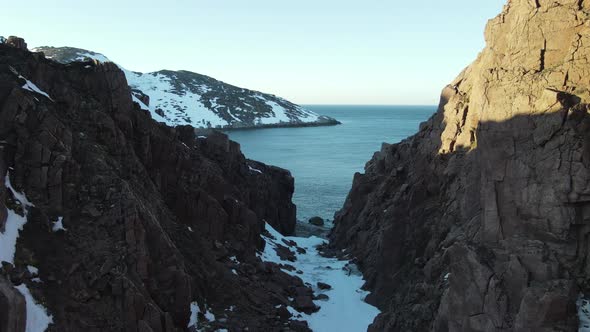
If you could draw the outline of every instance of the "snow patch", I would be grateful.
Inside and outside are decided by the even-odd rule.
[[[254,168],[249,165],[248,166],[249,170],[253,172],[256,172],[262,174],[264,173],[260,170],[255,168]]]
[[[27,220],[27,208],[34,205],[21,193],[18,193],[12,186],[8,172],[5,178],[5,185],[12,193],[16,201],[23,209],[23,216],[8,208],[7,210],[8,214],[5,226],[5,230],[4,233],[0,232],[0,261],[6,261],[10,263],[14,263],[14,257],[16,250],[16,245],[19,234]]]
[[[190,309],[191,313],[188,325],[187,327],[189,328],[196,325],[198,321],[198,313],[200,313],[200,310],[197,302],[192,302],[190,305]]]
[[[310,315],[298,312],[290,307],[286,307],[293,315],[307,321],[311,329],[316,332],[343,331],[365,331],[379,313],[378,309],[363,301],[369,293],[361,289],[364,283],[361,275],[355,274],[348,274],[345,269],[349,269],[352,264],[346,261],[320,256],[315,247],[322,245],[326,240],[313,236],[308,238],[294,237],[286,237],[282,235],[271,226],[266,224],[265,229],[270,233],[271,237],[263,236],[267,244],[264,251],[259,255],[263,260],[281,264],[288,264],[296,267],[294,271],[284,270],[288,274],[300,277],[306,283],[312,285],[315,293],[322,293],[328,295],[329,299],[321,303],[320,311]],[[301,254],[294,250],[297,259],[295,262],[281,261],[275,250],[278,244],[283,243],[283,239],[287,241],[294,241],[298,247],[305,249],[305,253]],[[333,286],[331,290],[321,290],[316,286],[319,281]],[[304,273],[298,275],[295,271],[302,271]]]
[[[150,104],[147,108],[156,120],[167,124],[171,126],[190,124],[196,127],[223,127],[229,123],[217,115],[213,110],[215,105],[208,107],[201,101],[201,94],[195,93],[188,89],[184,90],[180,93],[176,92],[172,83],[172,77],[159,73],[139,73],[130,71],[120,67],[124,72],[130,87],[141,91],[150,98]],[[167,116],[163,117],[156,113],[157,108]]]
[[[214,314],[210,312],[206,307],[206,310],[204,314],[203,312],[203,317],[204,315],[206,321],[204,322],[199,320],[199,315],[197,314],[201,313],[200,309],[197,302],[195,301],[190,304],[190,309],[191,313],[189,322],[187,328],[193,327],[197,328],[199,323],[214,322],[216,318]]]
[[[37,268],[33,266],[29,265],[28,264],[27,269],[31,275],[38,275],[38,268]]]
[[[62,230],[64,232],[68,230],[63,226],[63,217],[58,217],[57,221],[53,224],[52,229],[53,232],[56,232]]]
[[[20,75],[19,74],[19,78],[23,79],[27,82],[22,86],[23,89],[39,94],[44,96],[53,102],[54,100],[45,92],[40,89],[33,83],[31,81]]]
[[[279,123],[290,122],[290,118],[287,115],[285,108],[276,103],[272,101],[268,101],[262,97],[259,98],[267,103],[266,104],[270,106],[272,110],[274,116],[266,117],[260,117],[260,123],[265,124],[274,124]]]
[[[105,56],[99,53],[89,52],[85,52],[87,53],[78,53],[78,56],[73,60],[76,61],[83,61],[89,58],[93,60],[97,61],[101,63],[112,62],[112,61]]]
[[[24,296],[26,304],[26,332],[43,332],[48,328],[49,324],[53,323],[53,317],[47,313],[47,310],[40,304],[35,301],[28,288],[25,284],[23,284],[14,287]]]
[[[590,332],[590,300],[584,298],[582,294],[580,294],[576,303],[577,308],[578,312],[579,323],[579,327],[578,332]]]
[[[135,95],[131,94],[133,102],[135,102],[139,104],[141,109],[149,111],[149,107],[138,98]]]

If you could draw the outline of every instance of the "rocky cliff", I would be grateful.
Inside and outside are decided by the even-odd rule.
[[[234,129],[260,127],[284,127],[334,125],[339,124],[337,120],[326,116],[322,116],[277,96],[234,86],[207,76],[187,71],[178,71],[164,70],[148,73],[134,72],[121,67],[130,86],[134,100],[138,102],[142,108],[151,112],[153,118],[170,126],[187,125],[203,128],[219,128]],[[107,57],[99,53],[71,47],[39,47],[32,50],[43,53],[46,57],[65,64],[75,62],[91,61],[110,62]]]
[[[366,165],[365,174],[355,174],[353,187],[342,210],[337,213],[331,238],[335,247],[347,249],[360,265],[372,294],[368,299],[383,311],[369,330],[377,331],[575,331],[579,325],[576,304],[579,296],[590,295],[590,113],[590,2],[578,0],[510,0],[497,17],[489,21],[485,34],[487,45],[475,61],[444,89],[437,113],[422,125],[416,135],[394,145],[385,144]]]
[[[41,54],[28,52],[24,40],[12,37],[0,45],[0,260],[4,261],[0,270],[0,331],[22,331],[31,324],[48,325],[48,331],[169,331],[229,329],[233,331],[252,330],[307,330],[304,323],[289,320],[291,316],[287,308],[300,293],[311,294],[300,279],[286,274],[275,264],[261,261],[257,252],[264,247],[265,221],[286,234],[292,232],[295,222],[295,207],[291,202],[293,179],[288,171],[245,159],[236,143],[219,134],[196,138],[191,126],[171,128],[155,121],[133,101],[124,73],[113,63],[73,63],[66,65],[47,59]]]

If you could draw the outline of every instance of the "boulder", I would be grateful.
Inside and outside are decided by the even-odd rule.
[[[24,39],[19,37],[13,36],[9,36],[5,43],[6,44],[19,49],[27,50],[27,44]]]
[[[322,290],[328,290],[332,289],[332,286],[326,283],[320,282],[318,282],[317,285],[318,288]]]
[[[311,224],[317,226],[324,226],[324,219],[318,216],[316,216],[311,218],[307,221]]]

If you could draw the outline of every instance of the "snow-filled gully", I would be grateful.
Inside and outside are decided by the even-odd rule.
[[[22,217],[19,213],[8,208],[7,210],[8,214],[6,224],[5,231],[0,233],[0,261],[6,261],[14,264],[14,257],[16,250],[17,239],[27,220],[28,209],[34,206],[26,197],[25,195],[16,191],[13,187],[10,181],[9,172],[5,178],[5,186],[12,194],[16,202],[22,209]],[[53,321],[53,318],[42,305],[36,302],[27,286],[23,283],[15,287],[25,298],[26,312],[26,332],[44,332]],[[38,269],[32,266],[28,266],[29,272],[34,275],[38,274]],[[36,277],[34,281],[41,281]]]
[[[265,261],[273,262],[279,264],[287,264],[295,267],[295,271],[283,270],[287,273],[300,277],[304,282],[313,288],[315,294],[326,294],[329,299],[313,301],[321,308],[318,312],[309,315],[301,313],[290,307],[288,308],[294,318],[307,321],[311,329],[316,332],[333,331],[350,332],[365,331],[380,311],[376,308],[368,304],[364,300],[368,292],[361,289],[364,282],[360,274],[350,272],[355,269],[348,261],[320,256],[316,247],[325,243],[324,239],[313,236],[308,238],[296,237],[285,237],[266,223],[266,229],[272,237],[264,237],[267,243],[261,257]],[[277,245],[283,245],[291,241],[295,242],[296,246],[305,249],[305,252],[292,250],[297,258],[295,262],[281,260],[276,251]],[[331,289],[323,290],[318,288],[318,282],[330,285]],[[301,275],[295,272],[302,271]]]
[[[264,261],[271,262],[284,266],[289,265],[295,269],[281,268],[284,272],[300,278],[309,286],[313,288],[315,295],[324,295],[322,300],[316,299],[313,303],[321,309],[313,314],[307,314],[296,311],[293,307],[287,307],[293,319],[307,321],[309,328],[315,332],[364,332],[380,311],[376,308],[368,304],[364,300],[368,292],[361,289],[364,282],[360,273],[355,273],[356,267],[345,260],[321,256],[318,252],[317,247],[325,243],[324,239],[313,236],[308,238],[298,237],[285,237],[266,223],[266,230],[270,236],[263,236],[267,244],[259,256]],[[191,318],[188,327],[192,327],[200,331],[197,327],[199,323],[215,322],[215,316],[207,308],[203,315],[206,321],[199,322],[201,310],[195,301],[191,306]],[[296,261],[282,260],[279,256],[276,249],[281,245],[283,250],[288,246],[290,251],[296,256]],[[317,283],[323,283],[329,285],[331,289],[320,289]],[[225,332],[228,330],[221,329],[216,332]],[[233,311],[233,307],[227,310]],[[234,256],[233,261],[237,262]]]

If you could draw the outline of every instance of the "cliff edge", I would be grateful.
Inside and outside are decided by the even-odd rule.
[[[497,17],[489,21],[485,33],[487,45],[474,62],[443,90],[437,113],[422,125],[416,135],[394,145],[385,144],[366,165],[365,174],[355,174],[353,187],[341,211],[337,212],[331,238],[333,246],[348,249],[348,253],[356,258],[367,280],[366,287],[374,293],[367,299],[383,310],[369,330],[377,331],[575,331],[578,326],[576,302],[589,291],[590,215],[590,80],[590,2],[577,0],[510,0]]]
[[[282,272],[277,264],[262,261],[259,257],[264,246],[265,222],[285,234],[292,233],[295,225],[295,207],[292,202],[293,179],[288,171],[246,159],[237,144],[218,132],[205,137],[196,137],[191,126],[170,127],[156,122],[133,100],[124,74],[115,64],[98,62],[63,64],[48,60],[42,54],[28,52],[23,39],[12,37],[0,45],[0,263],[0,331],[139,331],[168,332],[174,331],[265,330],[308,331],[305,322],[291,320],[289,305],[304,312],[310,310],[311,292],[300,279]]]

